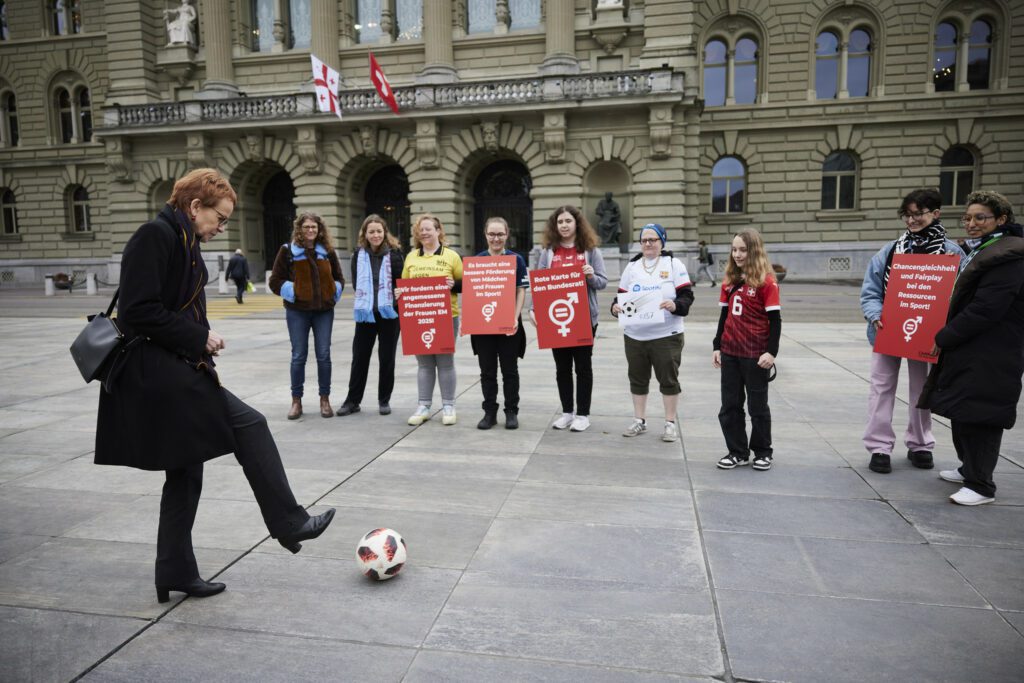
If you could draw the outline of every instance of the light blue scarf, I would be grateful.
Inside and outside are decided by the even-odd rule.
[[[357,277],[354,306],[354,318],[356,322],[372,323],[375,321],[373,311],[373,296],[372,267],[368,250],[360,249],[357,261]],[[377,308],[381,317],[387,319],[394,319],[398,317],[393,305],[393,289],[391,269],[391,261],[389,251],[384,251],[382,256],[377,289]]]

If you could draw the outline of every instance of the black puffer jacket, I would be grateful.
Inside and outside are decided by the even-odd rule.
[[[1012,428],[1016,419],[1016,408],[1021,392],[1024,369],[1024,237],[1006,236],[978,252],[960,274],[953,291],[946,325],[937,333],[935,341],[941,350],[939,360],[930,373],[917,406],[960,422]],[[1019,226],[1010,226],[1009,234],[1019,234]]]

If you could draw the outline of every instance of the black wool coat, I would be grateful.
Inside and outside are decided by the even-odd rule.
[[[185,269],[185,246],[171,207],[167,207],[152,221],[141,226],[131,238],[123,251],[117,321],[128,338],[144,337],[132,346],[109,392],[101,388],[96,436],[95,464],[128,466],[146,470],[176,469],[235,451],[234,436],[228,424],[226,398],[215,373],[198,364],[204,352],[209,327],[178,312],[176,305],[183,282],[189,275]],[[202,266],[202,283],[207,281],[206,269]]]
[[[225,273],[226,279],[240,280],[238,279],[250,280],[250,275],[249,268],[247,260],[244,255],[234,254],[230,258]]]
[[[941,350],[939,359],[929,375],[917,406],[964,423],[1012,428],[1016,419],[1016,408],[1022,389],[1021,377],[1024,372],[1024,239],[1008,235],[980,251],[961,272],[954,287],[946,325],[936,335],[936,343]]]

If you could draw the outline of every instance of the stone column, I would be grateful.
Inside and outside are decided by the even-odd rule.
[[[338,4],[336,0],[312,0],[312,25],[311,46],[313,53],[326,64],[335,70],[339,70]]]
[[[202,28],[205,54],[206,77],[201,90],[196,96],[201,99],[210,99],[231,97],[238,94],[238,89],[234,81],[234,74],[232,58],[232,33],[229,3],[218,0],[204,1],[203,7],[204,11]]]
[[[970,38],[969,33],[965,35],[958,36],[957,52],[957,60],[955,65],[956,89],[957,92],[966,92],[970,90],[968,78],[968,65],[970,45]],[[992,63],[990,59],[990,70]]]
[[[427,84],[439,84],[457,82],[458,74],[454,66],[452,39],[452,3],[448,0],[424,0],[423,35],[425,50],[424,68],[417,76],[417,82]]]
[[[735,60],[736,50],[730,47],[727,51],[727,64],[726,81],[727,85],[726,94],[726,105],[731,105],[735,104]]]
[[[545,37],[546,41],[546,55],[539,70],[544,75],[568,74],[579,73],[579,65],[576,57],[575,50],[574,0],[548,0],[546,11]]]
[[[848,42],[844,42],[840,44],[840,50],[839,63],[837,73],[837,99],[847,99],[849,96],[847,85],[848,61]]]

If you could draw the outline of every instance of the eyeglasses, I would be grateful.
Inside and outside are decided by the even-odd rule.
[[[994,215],[988,214],[965,214],[960,217],[960,222],[965,225],[969,224],[972,220],[977,223],[982,223],[994,217]]]
[[[486,233],[486,238],[492,240],[501,239],[506,237],[506,233]]]
[[[926,210],[924,211],[910,212],[906,211],[902,211],[898,212],[899,218],[905,220],[909,218],[917,219],[921,218],[926,215],[933,212],[933,210]]]
[[[224,227],[228,222],[229,218],[225,216],[215,209],[212,209],[216,215],[218,219],[218,227]]]
[[[652,245],[660,242],[661,240],[658,238],[643,238],[639,240],[639,244],[648,245]]]

